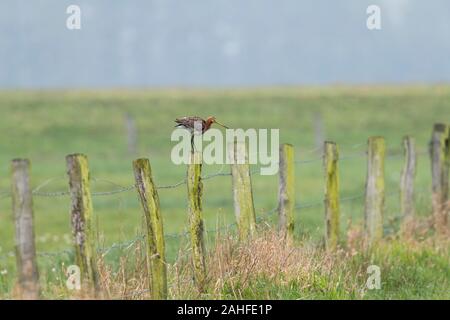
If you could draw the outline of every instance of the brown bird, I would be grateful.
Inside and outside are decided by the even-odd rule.
[[[203,134],[210,129],[212,124],[215,123],[223,127],[228,129],[228,127],[218,122],[214,116],[210,116],[205,120],[200,117],[196,116],[188,116],[186,117],[178,118],[174,121],[178,124],[174,127],[183,128],[191,132],[191,146],[193,150],[195,150],[194,141],[194,134],[195,130],[201,130],[201,134]],[[194,127],[197,125],[199,127]]]

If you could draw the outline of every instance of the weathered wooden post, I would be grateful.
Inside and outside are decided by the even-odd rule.
[[[383,137],[370,137],[368,143],[368,167],[366,187],[365,212],[365,233],[366,243],[369,247],[383,238],[383,218],[385,202],[385,179],[384,175],[385,169],[385,154],[386,152],[385,141]]]
[[[146,224],[147,246],[147,265],[149,276],[149,286],[152,298],[159,300],[167,298],[167,273],[165,257],[165,247],[163,227],[163,222],[161,214],[158,194],[152,179],[151,168],[150,163],[148,159],[138,159],[133,162],[133,166],[136,185],[144,213]]]
[[[241,142],[236,142],[228,146],[229,156],[231,160],[232,185],[233,189],[234,209],[239,231],[240,240],[246,240],[249,236],[253,235],[256,229],[256,217],[254,208],[250,170],[249,168],[248,157],[245,143]]]
[[[278,207],[279,219],[279,227],[282,234],[288,239],[292,240],[294,231],[294,219],[295,197],[295,176],[294,153],[294,147],[290,144],[282,144],[279,151],[280,153],[279,176],[279,203]]]
[[[96,254],[94,236],[95,236],[92,224],[93,209],[90,188],[90,177],[87,157],[82,154],[74,154],[66,156],[66,161],[69,180],[69,185],[71,200],[71,219],[73,236],[75,247],[76,263],[80,269],[82,277],[82,283],[86,283],[90,289],[98,289],[98,280]]]
[[[450,159],[450,126],[443,124],[435,124],[430,145],[430,150],[432,169],[432,199],[435,227],[438,232],[442,232],[447,228],[448,218],[448,208],[447,203],[448,199],[449,187]]]
[[[189,211],[190,234],[192,251],[192,262],[194,274],[194,280],[199,293],[203,293],[206,285],[206,264],[205,260],[206,252],[204,241],[204,224],[202,214],[202,199],[203,185],[201,180],[202,158],[202,154],[198,152],[193,152],[190,157],[190,164],[188,165],[187,176],[188,205]]]
[[[326,231],[325,242],[327,250],[332,250],[336,249],[339,243],[340,223],[339,183],[338,168],[339,153],[337,145],[333,142],[325,142],[324,149],[324,160],[325,182],[325,209]]]
[[[416,174],[417,161],[417,157],[415,139],[411,137],[407,136],[403,139],[403,144],[405,157],[405,161],[401,176],[400,194],[401,206],[401,213],[404,218],[409,219],[413,217],[415,213],[415,206],[414,199],[415,201],[414,190],[414,182]]]
[[[36,260],[35,235],[33,221],[33,212],[32,193],[30,185],[30,162],[26,159],[16,159],[12,161],[12,206],[14,215],[15,225],[16,257],[18,280],[18,291],[20,299],[33,300],[38,299],[40,294],[39,277],[38,269]]]

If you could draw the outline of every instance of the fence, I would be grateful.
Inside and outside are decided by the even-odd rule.
[[[156,186],[153,181],[149,159],[138,159],[133,162],[135,184],[126,187],[116,185],[116,189],[105,192],[90,192],[90,176],[87,157],[78,153],[66,157],[69,186],[68,191],[46,193],[40,191],[51,179],[32,190],[29,183],[30,163],[27,159],[16,159],[12,161],[12,191],[0,193],[0,199],[12,197],[15,224],[17,269],[19,294],[23,299],[34,299],[40,296],[38,265],[36,255],[58,255],[69,251],[55,253],[36,253],[33,220],[33,196],[52,197],[71,197],[71,221],[76,265],[80,268],[84,285],[97,292],[100,287],[96,262],[98,253],[106,254],[114,248],[130,246],[145,239],[147,264],[149,279],[148,288],[142,292],[150,292],[153,299],[167,299],[167,276],[165,252],[165,242],[168,238],[185,236],[190,238],[194,282],[199,292],[204,292],[206,283],[206,251],[204,240],[205,233],[202,212],[203,181],[221,176],[230,176],[232,181],[235,222],[225,227],[237,226],[239,239],[246,242],[257,232],[257,223],[278,211],[279,230],[287,241],[292,241],[295,231],[294,210],[323,205],[325,213],[325,250],[334,250],[339,246],[340,205],[344,202],[365,197],[364,231],[365,243],[369,249],[383,238],[383,224],[385,200],[388,195],[385,190],[385,159],[389,157],[400,157],[402,154],[387,154],[384,137],[371,137],[368,141],[367,153],[358,153],[340,158],[338,145],[333,142],[325,142],[321,158],[300,161],[294,159],[294,146],[286,143],[280,146],[278,207],[257,216],[254,208],[251,177],[257,172],[250,170],[245,144],[235,143],[233,150],[235,159],[246,159],[243,163],[233,163],[229,173],[220,172],[207,176],[202,176],[201,153],[192,153],[192,164],[188,165],[186,178],[172,185]],[[116,243],[100,252],[96,246],[93,234],[92,218],[93,214],[92,197],[111,195],[136,190],[145,218],[145,234],[123,243]],[[449,188],[450,160],[450,125],[435,124],[430,146],[432,182],[432,200],[435,230],[441,234],[448,226],[448,216],[447,207]],[[189,222],[189,231],[182,234],[165,234],[163,228],[163,216],[160,209],[158,190],[178,188],[183,185],[187,187]],[[295,193],[295,165],[323,160],[325,187],[323,201],[296,204]],[[404,162],[399,189],[400,195],[401,218],[410,219],[414,214],[415,179],[418,154],[414,138],[404,137]],[[355,157],[367,156],[367,175],[365,192],[347,197],[340,197],[339,161]],[[219,232],[220,228],[207,232]]]

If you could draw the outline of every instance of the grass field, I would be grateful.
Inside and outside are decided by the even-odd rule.
[[[416,206],[421,217],[430,214],[430,166],[426,150],[434,122],[450,123],[450,88],[443,86],[431,87],[361,87],[262,89],[218,91],[186,90],[137,91],[117,90],[113,91],[1,92],[0,142],[0,193],[9,191],[9,163],[12,158],[27,157],[32,161],[32,185],[36,187],[52,179],[40,192],[66,191],[65,155],[77,152],[88,154],[94,193],[134,184],[131,162],[134,156],[128,155],[124,115],[129,112],[136,120],[138,131],[138,157],[149,157],[155,181],[158,186],[174,184],[184,179],[187,168],[170,163],[170,151],[173,145],[170,140],[175,118],[186,115],[216,116],[218,120],[233,128],[279,128],[281,141],[295,145],[296,160],[306,160],[296,166],[296,186],[298,203],[306,204],[321,202],[323,195],[323,177],[322,164],[315,151],[313,121],[316,112],[322,115],[327,139],[338,142],[343,159],[340,164],[341,192],[342,198],[363,194],[366,171],[365,147],[368,136],[383,135],[392,156],[387,159],[386,176],[387,187],[386,220],[386,234],[396,231],[399,212],[398,186],[403,159],[400,155],[402,137],[407,134],[415,136],[421,154],[419,158]],[[427,298],[450,298],[449,255],[427,249],[410,255],[407,248],[400,244],[396,253],[400,260],[393,261],[384,253],[380,254],[398,275],[389,291],[367,296],[374,298]],[[37,248],[42,280],[49,287],[62,281],[61,262],[70,263],[71,255],[50,254],[71,248],[69,210],[70,200],[66,197],[34,197]],[[109,196],[94,197],[95,223],[100,246],[108,248],[115,243],[126,242],[142,234],[142,218],[136,192],[130,191]],[[204,217],[207,231],[234,222],[230,177],[217,177],[204,182]],[[10,197],[0,197],[0,296],[10,297],[14,279],[14,259],[10,254],[14,247]],[[187,230],[186,187],[170,188],[159,192],[166,234],[178,234]],[[296,233],[298,238],[308,237],[308,243],[320,243],[323,232],[323,207],[317,205],[296,211]],[[257,215],[261,215],[277,206],[278,176],[255,176],[252,181]],[[300,293],[305,292],[304,298],[362,298],[344,288],[335,295],[300,290],[301,283],[288,284],[292,291],[273,284],[270,290],[260,278],[260,284],[269,290],[259,298],[302,298]],[[355,225],[361,222],[364,208],[362,198],[342,203],[342,235],[346,234],[349,219]],[[168,262],[176,262],[178,250],[186,243],[185,237],[167,237]],[[397,268],[410,268],[422,283],[402,289],[402,279],[407,280]],[[128,248],[119,245],[112,248],[104,259],[118,269],[118,259]],[[204,175],[230,170],[217,166],[204,166]],[[265,217],[269,224],[276,222],[276,215]],[[209,244],[213,246],[214,232],[209,232]],[[255,297],[252,290],[240,297]]]

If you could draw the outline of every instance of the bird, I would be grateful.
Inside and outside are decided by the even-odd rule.
[[[176,128],[182,128],[190,131],[191,135],[191,144],[192,150],[195,150],[194,139],[194,134],[201,129],[201,135],[211,128],[212,124],[216,123],[217,124],[227,129],[228,127],[218,122],[214,116],[210,116],[206,118],[206,120],[198,116],[187,116],[175,119],[175,123],[177,123]]]

